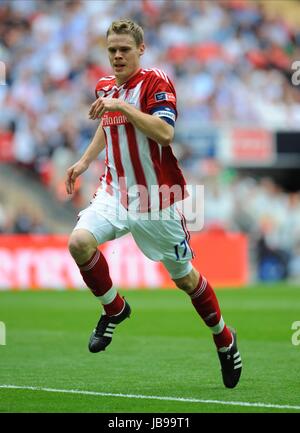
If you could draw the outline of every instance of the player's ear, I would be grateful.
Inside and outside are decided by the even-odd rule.
[[[140,55],[141,57],[144,53],[145,49],[145,45],[143,42],[141,45],[140,43],[139,50]]]

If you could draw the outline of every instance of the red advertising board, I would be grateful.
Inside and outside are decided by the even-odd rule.
[[[14,160],[13,145],[12,134],[11,132],[1,131],[0,129],[0,162],[9,162]]]
[[[53,235],[1,235],[0,240],[0,290],[31,290],[49,289],[62,290],[67,289],[76,290],[85,288],[79,271],[67,249],[67,236]],[[214,286],[223,286],[238,287],[246,284],[248,280],[247,238],[242,234],[218,233],[209,232],[192,235],[192,246],[196,255],[193,261],[194,266],[209,279]],[[109,264],[111,277],[115,286],[130,289],[145,288],[149,289],[162,288],[173,288],[174,284],[161,263],[151,261],[141,253],[131,236],[127,235],[101,246],[101,250],[104,254]]]
[[[253,163],[261,165],[269,164],[273,162],[275,157],[273,140],[273,136],[270,131],[259,129],[233,129],[231,138],[232,140],[232,160],[239,163]]]

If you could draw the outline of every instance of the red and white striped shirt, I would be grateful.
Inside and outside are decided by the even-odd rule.
[[[187,197],[186,183],[177,161],[170,146],[163,146],[146,136],[129,121],[122,112],[106,112],[101,119],[106,141],[106,158],[105,162],[106,168],[105,173],[100,179],[103,188],[112,195],[120,194],[121,203],[128,209],[131,203],[139,201],[139,210],[145,212],[157,205],[161,209]],[[176,94],[173,84],[164,72],[158,69],[141,69],[126,82],[118,87],[114,76],[104,77],[98,81],[95,92],[97,97],[118,98],[123,100],[145,113],[158,116],[174,126],[177,115],[176,104]]]

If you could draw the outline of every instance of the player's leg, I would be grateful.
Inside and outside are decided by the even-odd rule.
[[[124,307],[124,301],[113,286],[112,281],[110,277],[108,264],[104,256],[97,247],[99,240],[97,241],[92,233],[88,229],[80,228],[76,226],[69,239],[69,250],[79,268],[81,274],[84,281],[94,295],[99,299],[107,315],[113,315],[118,314]],[[106,228],[106,234],[101,243],[105,242],[105,238],[111,237],[110,232],[113,236],[113,227],[105,220],[101,221],[102,229]],[[87,218],[83,217],[80,227],[88,226],[92,216],[90,212]]]
[[[224,322],[216,296],[211,286],[207,281],[192,265],[190,261],[193,257],[193,252],[189,242],[190,236],[185,224],[184,216],[173,211],[174,207],[160,212],[164,219],[144,221],[140,220],[136,221],[131,231],[134,238],[139,247],[144,253],[149,258],[163,263],[176,285],[190,296],[193,305],[199,315],[212,332],[214,341],[218,350],[218,354],[222,365],[222,371],[224,383],[227,387],[232,387],[237,384],[241,370],[240,371],[241,364],[239,354],[236,347],[236,340],[235,333],[230,331]],[[230,360],[227,362],[228,355],[230,355]]]
[[[231,333],[224,321],[222,316],[217,298],[213,289],[205,277],[201,275],[194,267],[186,276],[177,279],[173,279],[177,287],[187,293],[190,297],[193,305],[199,315],[212,332],[214,341],[216,346],[219,351],[226,351],[233,342]]]
[[[104,312],[91,336],[88,349],[92,352],[98,352],[104,350],[108,344],[110,344],[115,327],[130,315],[130,307],[123,297],[118,293],[111,280],[107,262],[104,256],[97,247],[101,244],[105,242],[119,237],[128,231],[124,228],[123,230],[116,227],[109,221],[92,209],[89,208],[81,213],[81,216],[69,239],[69,248],[70,252],[78,266],[84,281],[94,295],[98,298],[102,305]]]
[[[241,357],[237,348],[236,332],[227,326],[222,316],[218,300],[213,289],[205,277],[203,276],[194,268],[188,271],[185,276],[181,276],[184,269],[186,267],[186,263],[171,262],[167,260],[164,263],[177,287],[184,291],[190,298],[195,309],[206,325],[210,328],[217,351],[221,366],[224,385],[230,389],[236,386],[240,378],[242,367]]]

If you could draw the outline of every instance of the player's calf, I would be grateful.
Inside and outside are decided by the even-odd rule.
[[[217,298],[213,289],[210,285],[206,278],[200,275],[193,269],[190,274],[183,278],[179,281],[175,281],[177,285],[188,293],[191,299],[193,305],[199,315],[210,329],[213,335],[213,339],[216,346],[219,359],[221,363],[221,368],[224,385],[229,388],[235,387],[239,381],[242,367],[241,358],[237,348],[236,337],[236,333],[227,327],[223,319]],[[194,285],[194,289],[190,290],[189,285]],[[195,283],[196,277],[199,280]]]

